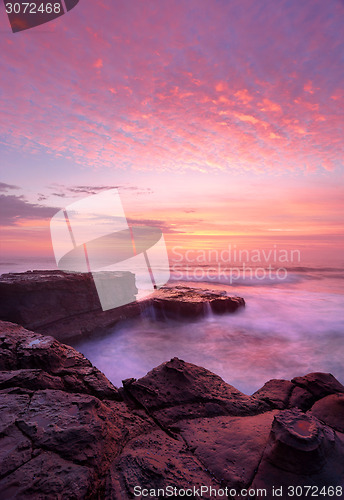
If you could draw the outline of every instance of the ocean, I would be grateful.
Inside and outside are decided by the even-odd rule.
[[[175,280],[175,283],[198,287],[225,290],[227,294],[241,296],[246,300],[246,308],[234,314],[218,315],[209,314],[206,318],[191,322],[174,320],[158,321],[152,316],[125,322],[109,330],[99,337],[78,342],[75,347],[94,363],[116,385],[120,385],[123,379],[131,377],[141,377],[154,367],[175,356],[209,369],[246,394],[251,394],[272,378],[288,379],[316,371],[330,372],[344,384],[344,274],[342,268],[291,268],[283,281],[244,279],[229,286],[227,279],[222,282],[213,275],[208,281]]]
[[[121,385],[122,380],[131,377],[139,378],[159,364],[175,356],[209,369],[246,394],[251,394],[272,378],[289,379],[315,371],[330,372],[344,384],[344,269],[327,267],[289,267],[283,279],[272,279],[268,276],[248,277],[242,276],[234,281],[223,275],[218,275],[212,266],[204,265],[204,273],[198,272],[200,279],[195,280],[195,273],[190,272],[190,268],[180,266],[172,272],[171,282],[197,287],[224,290],[230,295],[242,296],[246,302],[245,308],[233,314],[219,315],[210,314],[205,318],[195,321],[164,320],[159,322],[150,313],[143,318],[123,322],[100,333],[77,342],[72,345],[80,351],[116,385]],[[47,261],[28,267],[28,261],[15,265],[1,264],[0,270],[20,272],[29,269],[48,269]]]

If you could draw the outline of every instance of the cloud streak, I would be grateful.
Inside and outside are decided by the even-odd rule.
[[[132,191],[138,195],[143,194],[149,194],[153,192],[151,188],[142,188],[137,186],[123,185],[100,185],[102,186],[95,185],[84,185],[66,186],[58,184],[54,184],[49,187],[55,190],[51,195],[63,198],[67,197],[78,197],[83,194],[86,195],[94,195],[106,190],[114,189],[118,189],[121,191]]]
[[[3,192],[7,192],[9,190],[19,189],[19,187],[15,185],[8,184],[3,182],[0,182],[0,191]]]
[[[27,201],[24,196],[8,195],[1,194],[0,197],[0,226],[14,226],[29,220],[42,220],[50,219],[58,210],[57,208],[44,206],[38,204],[34,204]]]

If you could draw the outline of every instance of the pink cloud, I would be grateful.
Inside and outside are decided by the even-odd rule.
[[[262,100],[261,106],[261,110],[265,112],[282,112],[282,109],[280,105],[266,98]]]
[[[100,59],[97,59],[93,66],[98,69],[99,69],[103,67],[103,63],[102,59],[98,58]]]
[[[246,89],[242,89],[240,90],[239,90],[234,94],[237,99],[244,104],[248,104],[253,100],[253,96],[250,95],[248,90]]]
[[[282,8],[271,1],[262,9],[253,1],[226,3],[216,9],[209,0],[200,4],[192,0],[186,4],[176,2],[163,9],[154,2],[135,3],[135,7],[85,2],[85,7],[52,23],[48,35],[14,37],[8,34],[7,50],[3,52],[1,77],[4,99],[1,135],[3,144],[30,154],[41,151],[71,159],[82,167],[134,169],[221,171],[227,169],[270,171],[325,169],[341,164],[343,156],[343,121],[337,104],[341,94],[338,43],[332,34],[339,31],[343,14],[338,5],[325,6],[317,0],[313,7],[290,2]],[[197,6],[198,17],[194,22],[193,13]],[[327,9],[332,9],[334,16],[326,16]],[[326,56],[332,47],[331,62]]]

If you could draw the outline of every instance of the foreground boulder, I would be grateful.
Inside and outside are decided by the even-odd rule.
[[[284,488],[282,498],[288,498],[287,487],[292,486],[336,487],[338,497],[344,482],[343,387],[331,374],[314,373],[291,381],[273,380],[251,396],[245,395],[214,374],[202,368],[175,358],[155,368],[140,380],[130,379],[124,381],[123,388],[117,389],[80,353],[50,337],[43,336],[7,322],[0,323],[0,499],[131,499],[136,497],[157,499],[162,498],[161,489],[176,487],[174,498],[180,497],[178,490],[199,491],[204,499],[214,498],[213,491],[227,489],[227,497],[232,498],[243,488],[266,488],[266,498],[272,498],[272,485]]]
[[[168,318],[182,319],[186,318],[193,319],[203,316],[211,312],[218,314],[233,312],[245,305],[244,299],[237,297],[229,297],[225,292],[178,286],[163,287],[152,295],[141,301],[136,301],[137,289],[135,283],[135,275],[129,272],[111,272],[102,278],[102,284],[106,289],[106,282],[111,282],[111,293],[115,293],[119,303],[125,304],[116,308],[103,311],[91,273],[67,273],[60,271],[28,271],[30,272],[5,274],[0,277],[0,320],[14,322],[41,333],[53,336],[59,340],[65,341],[114,325],[120,321],[145,314],[161,320]]]

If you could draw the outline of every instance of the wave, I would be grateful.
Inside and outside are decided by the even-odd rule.
[[[129,376],[141,377],[153,367],[174,356],[205,367],[220,375],[228,382],[246,393],[252,393],[264,384],[268,379],[279,378],[287,379],[314,371],[330,372],[340,380],[344,382],[344,367],[342,361],[342,354],[344,347],[344,311],[342,295],[331,293],[319,293],[287,289],[264,289],[263,293],[258,289],[251,288],[245,291],[246,308],[237,313],[219,316],[211,314],[204,319],[192,323],[171,321],[160,322],[144,318],[112,328],[104,337],[81,341],[76,347],[84,354],[116,384]]]

